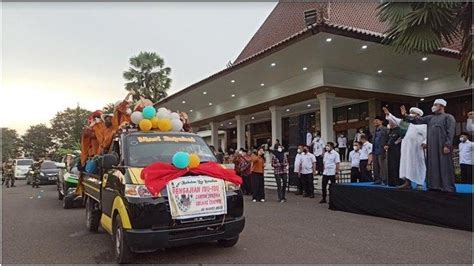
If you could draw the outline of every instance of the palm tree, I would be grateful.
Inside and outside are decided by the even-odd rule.
[[[125,90],[135,92],[133,97],[135,101],[139,99],[140,96],[149,99],[153,102],[159,101],[167,96],[167,91],[171,84],[171,80],[169,76],[171,72],[171,68],[164,66],[164,60],[157,54],[153,52],[140,52],[139,55],[130,58],[130,66],[129,70],[123,73],[123,77],[128,81],[125,85]]]
[[[379,19],[383,22],[388,22],[389,27],[385,34],[384,42],[393,46],[397,52],[404,53],[411,53],[416,52],[427,53],[431,53],[441,48],[451,44],[456,40],[462,39],[462,46],[460,53],[459,71],[464,80],[471,84],[472,80],[472,1],[448,2],[396,2],[384,1],[379,7]]]
[[[112,113],[113,113],[115,108],[115,104],[113,103],[109,103],[105,105],[102,109],[103,113],[107,114]]]

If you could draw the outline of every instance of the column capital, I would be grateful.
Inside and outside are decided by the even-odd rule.
[[[282,111],[284,108],[280,106],[270,106],[269,108],[270,112]]]
[[[322,93],[320,93],[316,95],[318,99],[319,100],[334,99],[336,97],[334,93],[324,92]]]

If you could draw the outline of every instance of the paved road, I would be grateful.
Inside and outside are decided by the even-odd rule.
[[[134,259],[138,263],[268,263],[454,263],[472,264],[472,248],[470,232],[442,228],[328,210],[326,205],[318,205],[316,199],[302,198],[290,195],[289,202],[283,204],[276,202],[274,191],[267,191],[267,203],[252,203],[247,197],[245,204],[246,226],[237,245],[229,249],[220,248],[212,243],[169,249],[148,254],[140,254]],[[2,203],[3,211],[3,264],[20,263],[114,263],[111,238],[102,230],[98,233],[88,233],[85,228],[85,209],[63,210],[53,185],[34,190],[20,181],[17,188],[3,189]]]

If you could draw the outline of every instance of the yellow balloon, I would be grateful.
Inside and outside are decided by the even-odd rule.
[[[152,127],[152,122],[150,120],[146,119],[142,119],[139,123],[139,126],[140,130],[145,131],[150,131]]]
[[[198,155],[196,154],[190,154],[189,156],[190,162],[188,167],[191,169],[198,167],[200,164],[200,159]]]
[[[170,119],[160,119],[158,123],[158,127],[160,131],[165,131],[163,132],[170,131],[172,128],[172,124]]]
[[[150,120],[152,124],[152,128],[154,129],[157,129],[159,124],[159,121],[160,119],[156,117],[154,117]]]

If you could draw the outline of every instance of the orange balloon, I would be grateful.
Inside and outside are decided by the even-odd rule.
[[[188,167],[191,169],[198,167],[200,164],[200,159],[198,155],[196,154],[190,154],[189,156],[190,162]]]
[[[158,123],[158,127],[160,131],[162,131],[166,132],[171,130],[172,129],[172,125],[171,120],[166,118],[167,119],[160,119]]]
[[[156,117],[154,117],[151,119],[150,120],[152,124],[152,129],[156,129],[160,126],[157,125],[159,125],[159,121],[160,119]]]
[[[142,119],[139,123],[139,126],[140,130],[145,131],[150,131],[152,127],[152,122],[150,120],[146,119]]]

